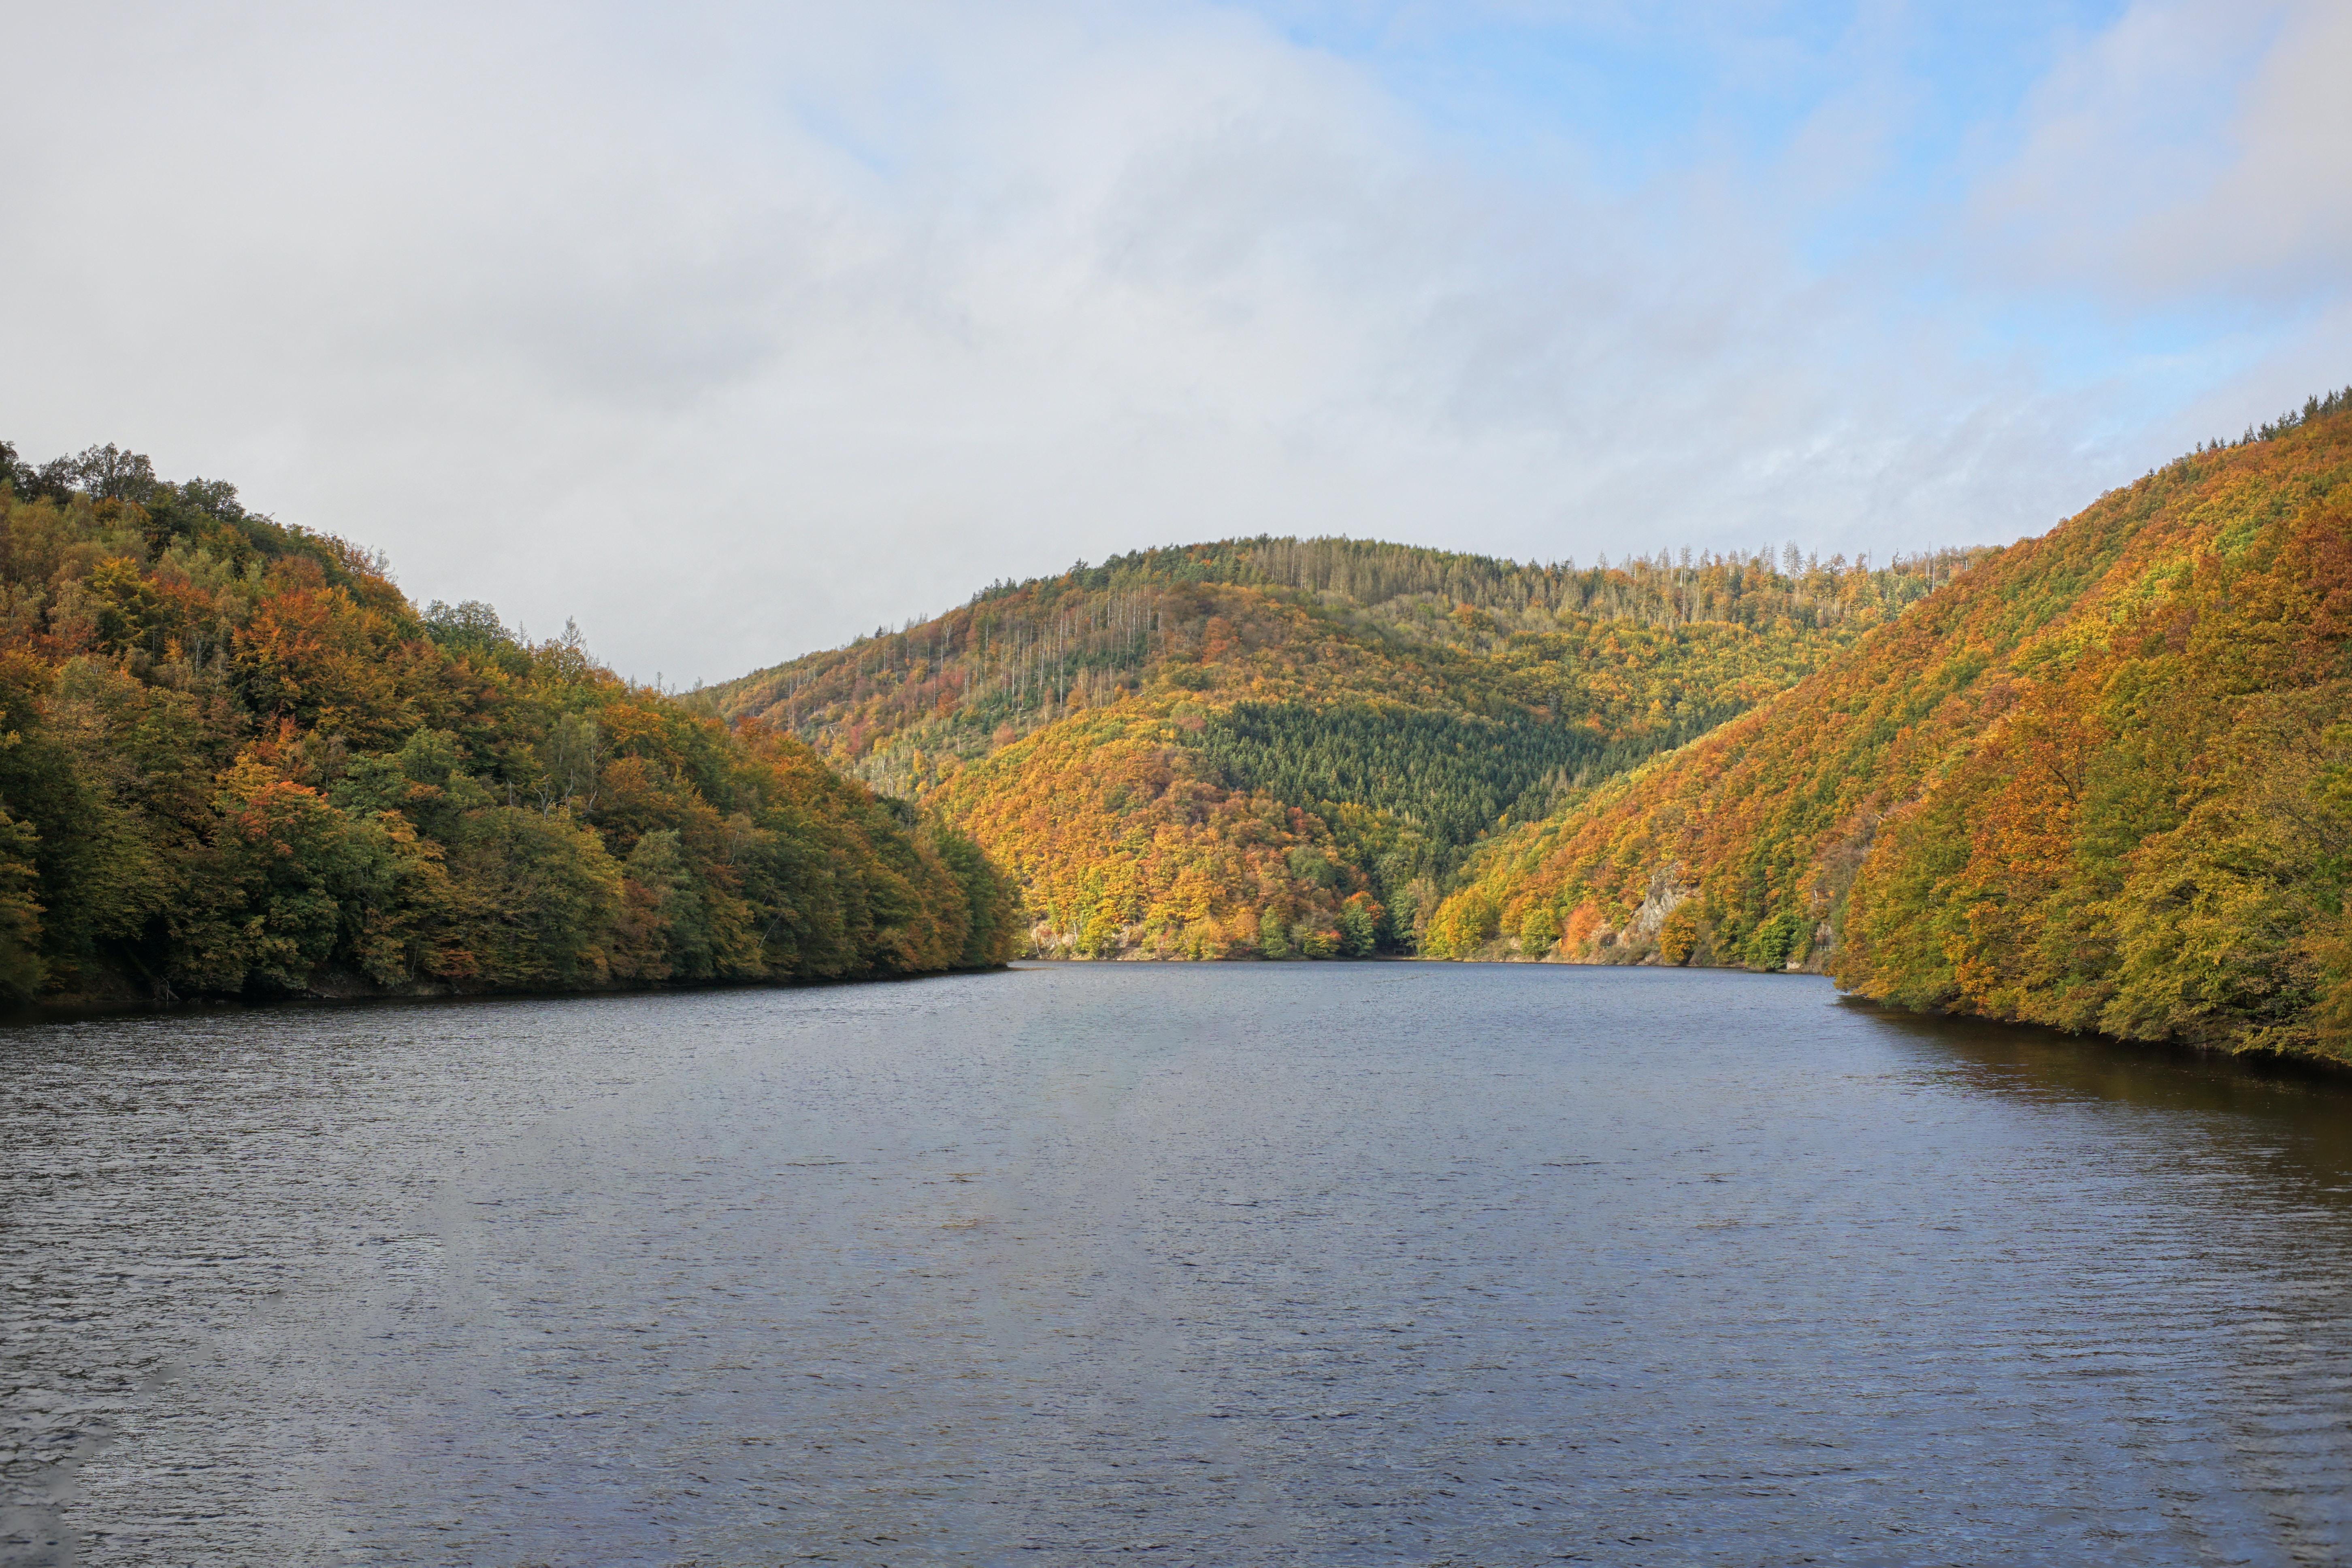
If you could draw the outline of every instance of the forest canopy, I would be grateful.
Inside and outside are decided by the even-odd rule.
[[[2212,442],[2106,496],[2051,532],[1999,553],[1777,697],[1680,751],[1488,843],[1433,922],[1430,951],[1824,969],[1853,992],[1889,1003],[2105,1034],[2352,1061],[2352,387],[2308,402],[2235,442]]]
[[[949,614],[759,672],[704,694],[715,712],[772,722],[802,737],[835,765],[965,827],[1019,879],[1032,953],[1108,957],[1313,957],[1419,950],[1428,920],[1485,836],[1579,798],[1617,773],[1740,713],[1966,570],[1987,552],[1942,551],[1882,565],[1771,550],[1535,565],[1362,540],[1256,538],[1141,551],[1046,578],[994,584]]]
[[[108,445],[35,467],[0,443],[0,994],[15,1001],[589,987],[911,973],[1003,963],[1016,935],[1010,887],[968,836],[831,771],[802,742],[758,724],[730,728],[597,665],[576,631],[535,643],[505,626],[487,604],[410,605],[380,554],[249,510],[226,481],[159,479],[148,458]]]

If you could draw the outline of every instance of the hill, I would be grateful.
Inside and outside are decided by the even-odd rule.
[[[1413,949],[1467,854],[1497,826],[1541,817],[1640,762],[1742,713],[1969,567],[1975,554],[1953,551],[1880,567],[1765,554],[1538,566],[1370,542],[1259,538],[1140,552],[1040,580],[996,584],[950,614],[777,666],[700,694],[713,712],[794,732],[836,766],[955,822],[1014,874],[1023,889],[1034,952],[1133,957],[1314,956]]]
[[[107,446],[34,468],[0,443],[0,994],[17,1003],[386,991],[553,989],[691,981],[892,974],[1002,962],[1013,933],[1006,886],[969,838],[831,772],[799,741],[754,728],[736,732],[596,666],[576,636],[528,645],[482,604],[415,609],[367,552],[249,511],[226,482],[159,480],[147,458]]]
[[[2352,1060],[2352,934],[2344,897],[2352,865],[2352,388],[2227,444],[2213,443],[2102,499],[2047,535],[2013,545],[1856,640],[1785,692],[1685,747],[1492,842],[1431,924],[1430,952],[1824,969],[1859,994],[1899,1005],[2155,1039]]]

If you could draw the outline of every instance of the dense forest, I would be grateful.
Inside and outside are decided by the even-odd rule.
[[[607,986],[926,973],[1034,954],[1205,959],[1421,955],[1822,969],[1861,994],[1911,1007],[2352,1061],[2352,435],[2351,388],[2156,470],[2038,539],[1873,564],[1769,552],[1533,565],[1348,539],[1248,539],[1146,551],[982,592],[950,613],[678,699],[631,685],[594,663],[576,633],[531,643],[482,604],[410,605],[379,556],[249,510],[227,483],[162,480],[145,458],[106,446],[34,468],[0,443],[0,988],[15,1003]]]
[[[1032,952],[1137,957],[1317,956],[1412,951],[1468,855],[1498,826],[1544,816],[1656,752],[1682,744],[1791,684],[1830,655],[1963,574],[1985,552],[1946,552],[1877,566],[1783,551],[1535,566],[1365,541],[1258,538],[1139,552],[1048,578],[995,584],[948,615],[803,658],[698,695],[710,711],[795,732],[835,765],[965,828],[1020,881]]]
[[[0,445],[0,994],[13,1003],[561,988],[909,973],[1003,963],[1017,934],[1010,886],[967,835],[832,771],[800,740],[757,724],[730,727],[599,668],[576,635],[530,644],[481,603],[414,608],[368,552],[247,510],[231,484],[159,479],[147,458],[106,446],[33,468]]]
[[[2212,442],[1983,563],[1854,644],[1773,700],[1545,817],[1491,838],[1427,931],[1430,952],[1825,969],[1848,988],[1885,1002],[2155,1040],[2352,1060],[2352,387],[2225,443]]]

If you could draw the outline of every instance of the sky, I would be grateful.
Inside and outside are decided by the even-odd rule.
[[[228,479],[256,510],[383,550],[413,600],[484,600],[535,637],[575,618],[595,654],[641,681],[718,680],[965,601],[979,587],[1150,545],[1259,533],[1369,536],[1538,561],[1769,545],[1871,557],[2035,534],[2149,468],[2352,380],[2352,12],[2343,0],[1809,5],[1548,0],[779,4],[80,4],[17,8],[0,120],[0,435],[35,462],[108,440],[150,454],[166,477]]]

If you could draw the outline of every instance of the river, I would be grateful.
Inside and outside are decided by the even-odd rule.
[[[595,998],[230,1010],[0,1031],[0,1563],[31,1564],[1524,1563],[2326,1563],[2352,1556],[2352,1093],[2342,1084],[2026,1031],[1879,1013],[1809,977],[1517,964],[1055,965],[906,984]]]

